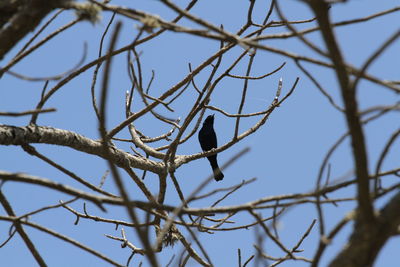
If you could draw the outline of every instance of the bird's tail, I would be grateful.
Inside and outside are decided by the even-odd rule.
[[[216,160],[216,159],[214,160],[210,160],[211,166],[213,170],[214,175],[214,179],[217,181],[219,181],[223,179],[224,177],[224,175],[219,168],[218,164]]]
[[[219,168],[215,168],[217,169],[213,169],[214,175],[214,179],[217,181],[219,181],[223,179],[224,177],[224,175]]]

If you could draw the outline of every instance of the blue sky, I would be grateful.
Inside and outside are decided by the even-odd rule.
[[[279,72],[263,80],[250,81],[244,113],[264,110],[273,99],[279,78],[283,79],[283,95],[289,90],[298,76],[300,81],[294,93],[285,103],[275,110],[265,125],[258,131],[218,156],[221,165],[246,146],[251,151],[224,171],[225,179],[220,183],[212,182],[204,192],[233,185],[256,176],[256,182],[242,188],[219,205],[235,205],[267,196],[307,192],[315,188],[316,177],[323,157],[332,144],[346,131],[345,117],[334,109],[326,99],[302,73],[291,59],[259,50],[251,74],[257,76],[271,71],[286,61],[285,67]],[[158,96],[188,74],[188,63],[197,66],[218,49],[219,42],[179,33],[166,33],[136,49],[141,52],[144,82],[149,82],[152,69],[156,74],[149,94]],[[85,42],[89,46],[85,64],[97,58],[99,41],[111,15],[105,11],[102,19],[96,26],[84,21],[60,35],[12,68],[16,72],[35,77],[51,76],[68,70],[78,62]],[[90,90],[93,67],[60,89],[44,107],[56,107],[58,112],[39,115],[38,124],[73,131],[94,139],[99,138],[97,121],[91,105]],[[120,235],[112,226],[81,219],[77,226],[73,225],[75,217],[65,209],[57,209],[35,216],[31,219],[94,248],[123,264],[130,254],[128,249],[121,249],[119,243],[106,238],[103,234]],[[394,13],[365,23],[341,27],[335,30],[346,61],[358,67],[399,27],[400,13]],[[212,235],[200,234],[199,238],[204,244],[215,266],[237,266],[237,248],[242,250],[242,259],[246,259],[255,253],[254,247],[256,231],[252,229],[231,232],[216,232]],[[26,228],[49,266],[109,266],[105,262],[38,231]],[[34,145],[38,151],[97,185],[108,167],[104,160],[65,148],[47,145]],[[43,177],[79,188],[83,187],[45,163],[24,153],[20,147],[9,146],[0,148],[0,169],[11,172],[22,172]],[[35,108],[44,82],[29,82],[20,80],[5,74],[0,81],[0,111],[21,111]],[[191,12],[216,25],[223,24],[226,30],[236,32],[246,19],[248,1],[221,1],[201,0]],[[32,186],[9,182],[2,187],[18,215],[69,198],[65,195]],[[112,68],[108,106],[108,128],[114,128],[124,117],[124,95],[131,85],[126,70],[126,54],[115,57]],[[315,206],[308,204],[289,210],[280,221],[280,238],[290,249],[317,216]],[[391,133],[397,129],[398,113],[393,112],[365,127],[371,173],[374,169],[377,158]],[[339,21],[362,17],[397,6],[399,1],[355,1],[336,5],[331,9],[332,21]],[[218,85],[210,104],[236,114],[244,81],[227,78]],[[189,195],[211,172],[207,159],[199,159],[179,168],[176,174],[184,194]],[[400,45],[397,41],[369,68],[369,73],[386,80],[399,80]],[[362,110],[372,106],[394,104],[398,99],[397,95],[385,88],[363,81],[358,88],[359,105]],[[0,256],[5,266],[32,266],[33,259],[20,238],[16,237],[0,250]],[[348,139],[331,158],[331,180],[344,176],[351,179],[352,163]],[[304,63],[340,106],[342,104],[336,80],[331,70]],[[167,21],[176,15],[156,0],[136,1],[111,1],[115,5],[133,6],[149,13],[158,14]],[[176,112],[172,113],[161,107],[155,109],[162,114],[174,118],[186,116],[197,94],[191,86],[173,106]],[[206,115],[214,113],[219,144],[224,144],[232,138],[234,121],[217,112],[207,110]],[[282,1],[281,6],[287,18],[294,20],[310,19],[313,14],[299,1]],[[326,206],[325,220],[328,231],[354,207],[353,203],[343,203],[338,207]],[[265,44],[299,54],[316,56],[297,40],[265,40]],[[400,241],[397,237],[391,239],[379,256],[375,266],[393,266]],[[334,240],[323,256],[320,266],[325,266],[337,253],[347,238],[351,227],[350,223]],[[137,121],[136,127],[150,136],[160,135],[169,129],[148,116]],[[137,22],[119,18],[124,23],[117,47],[127,45],[137,34]],[[298,256],[313,257],[318,238],[318,224],[300,248],[305,251]],[[105,214],[88,202],[89,211],[99,216],[127,219],[125,210],[111,208]],[[43,33],[42,37],[74,19],[73,12],[66,11]],[[201,151],[196,135],[178,149],[178,154],[193,154]],[[173,254],[179,255],[183,247],[179,244],[172,248],[166,248],[158,257],[163,267]],[[29,117],[0,117],[0,123],[21,126],[29,123]],[[398,166],[395,155],[399,152],[399,145],[394,145],[383,169],[389,170]],[[170,179],[165,203],[179,206],[179,200]],[[255,21],[261,22],[270,1],[260,1],[255,10]],[[240,46],[228,52],[224,58],[221,71],[243,51]],[[285,255],[267,238],[264,243],[265,251],[276,257]],[[132,199],[144,199],[128,178],[124,177]],[[148,175],[144,181],[155,194],[159,179],[154,175]],[[248,60],[248,55],[231,73],[244,76]],[[16,46],[0,64],[4,66],[26,42],[27,37]],[[356,190],[352,186],[330,197],[353,197]],[[247,213],[241,213],[232,219],[238,223],[254,221]],[[199,86],[204,84],[211,68],[207,68],[195,80]],[[1,241],[7,237],[9,223],[0,222]],[[219,197],[193,203],[194,208],[208,206]],[[242,120],[240,131],[244,131],[254,123],[255,119]],[[306,36],[323,48],[320,36],[315,33]],[[117,192],[110,176],[104,185],[107,190]],[[136,111],[144,105],[136,94],[133,106]],[[134,232],[126,228],[128,238],[139,246]],[[302,262],[288,262],[280,266],[309,266]],[[142,256],[135,256],[130,266],[137,266]],[[199,27],[189,21],[181,20],[182,26]],[[70,205],[82,212],[82,202]],[[129,151],[129,145],[116,143],[122,149]],[[271,214],[271,210],[260,211],[265,218]],[[126,129],[117,137],[129,138]],[[388,178],[385,184],[396,182],[395,178]],[[281,27],[270,32],[287,32]],[[175,1],[182,6],[188,1]],[[58,82],[51,81],[49,89]]]

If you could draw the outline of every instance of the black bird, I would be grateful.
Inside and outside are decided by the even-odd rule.
[[[216,134],[213,127],[214,119],[214,115],[210,115],[204,120],[203,125],[199,132],[198,137],[201,147],[203,151],[208,151],[214,148],[217,148],[217,141]],[[217,161],[217,154],[215,154],[208,157],[207,157],[210,163],[213,170],[215,180],[218,181],[222,180],[225,177],[219,168]]]

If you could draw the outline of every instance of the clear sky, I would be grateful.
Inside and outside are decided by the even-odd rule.
[[[221,187],[227,187],[255,177],[256,181],[242,188],[218,205],[236,205],[268,196],[310,192],[315,186],[319,167],[328,149],[346,130],[345,117],[332,107],[327,100],[298,68],[292,59],[259,50],[251,74],[255,76],[267,73],[286,63],[281,71],[263,80],[250,81],[244,113],[261,111],[272,102],[280,77],[283,81],[283,94],[287,93],[298,76],[300,80],[294,93],[287,101],[274,111],[267,122],[259,131],[217,156],[221,165],[245,147],[250,147],[250,152],[224,171],[225,178],[221,183],[212,182],[202,193]],[[188,62],[196,67],[219,48],[219,42],[185,34],[168,32],[137,48],[141,53],[144,84],[149,83],[153,69],[155,77],[150,90],[151,96],[158,96],[188,74]],[[85,43],[88,47],[85,64],[97,57],[100,38],[110,18],[110,12],[103,12],[101,21],[95,25],[86,22],[78,23],[14,66],[13,71],[32,77],[44,77],[56,75],[72,68],[81,59]],[[60,89],[44,107],[56,107],[58,112],[39,115],[38,124],[72,131],[94,139],[99,139],[98,124],[91,104],[90,89],[93,72],[93,67]],[[123,264],[130,254],[129,249],[121,249],[119,243],[106,238],[104,234],[120,236],[113,226],[81,219],[78,225],[74,226],[75,216],[61,208],[36,215],[31,219],[94,248]],[[400,16],[398,12],[363,23],[336,28],[335,32],[347,62],[358,67],[399,27]],[[237,266],[237,248],[242,250],[242,262],[256,252],[253,246],[258,229],[251,229],[232,232],[216,232],[211,235],[201,233],[199,237],[216,266]],[[29,234],[50,266],[110,266],[101,260],[43,233],[27,228]],[[0,147],[0,170],[25,173],[46,178],[78,188],[84,188],[41,160],[25,154],[19,146],[4,147]],[[201,0],[190,12],[216,25],[223,24],[226,31],[236,32],[246,20],[249,1]],[[108,167],[104,160],[62,147],[46,145],[33,145],[42,153],[97,185]],[[27,82],[6,74],[0,80],[0,111],[20,111],[33,109],[39,99],[44,82]],[[68,200],[68,196],[32,186],[9,182],[2,189],[19,215],[44,206]],[[131,88],[126,69],[126,54],[115,57],[113,62],[108,105],[108,128],[112,128],[125,118],[124,107],[125,92]],[[297,242],[317,215],[315,205],[307,204],[289,210],[279,221],[279,232],[282,242],[290,248]],[[398,113],[393,112],[365,127],[370,166],[370,172],[374,171],[377,158],[388,138],[398,127]],[[331,14],[334,22],[362,17],[400,5],[398,0],[355,0],[348,3],[334,5]],[[209,104],[236,114],[239,105],[243,84],[242,80],[227,78],[218,85]],[[176,174],[184,194],[189,195],[211,172],[207,159],[199,159],[179,168]],[[395,104],[399,97],[391,91],[370,82],[361,82],[358,91],[359,103],[362,110],[372,106]],[[396,42],[369,68],[369,73],[386,80],[399,80],[400,43]],[[0,258],[3,266],[33,266],[34,260],[20,238],[16,237],[0,250]],[[343,177],[350,180],[353,169],[348,139],[331,157],[331,180]],[[158,1],[143,0],[139,1],[111,1],[113,5],[124,5],[158,15],[168,21],[176,15]],[[304,64],[333,97],[336,103],[342,105],[338,86],[332,71],[322,67]],[[156,109],[159,113],[172,118],[185,117],[198,93],[191,86],[173,106],[173,114],[161,106]],[[206,115],[215,113],[215,127],[220,145],[230,141],[233,135],[234,121],[217,112],[207,110]],[[286,17],[291,20],[311,19],[312,13],[299,1],[280,1]],[[390,240],[380,254],[375,266],[393,266],[398,260],[399,237]],[[268,45],[296,53],[316,57],[314,53],[297,40],[286,39],[263,41]],[[326,206],[325,221],[328,231],[354,207],[354,203],[343,203],[338,207]],[[169,130],[148,116],[137,121],[136,127],[149,136],[157,136]],[[336,254],[347,239],[351,224],[334,239],[322,258],[321,266],[325,266]],[[117,48],[129,44],[136,35],[139,23],[117,17],[124,22]],[[314,255],[318,238],[318,223],[300,248],[305,251],[297,256],[310,258]],[[65,11],[42,33],[40,39],[75,18],[72,11]],[[92,204],[87,204],[90,214],[111,218],[127,219],[125,210],[110,208],[108,213],[103,213]],[[178,149],[178,154],[193,154],[201,151],[196,135]],[[158,257],[164,267],[174,253],[177,259],[183,248],[179,245],[165,249]],[[0,117],[0,124],[23,126],[29,123],[30,117]],[[399,166],[395,156],[400,152],[398,145],[393,147],[383,170],[389,170]],[[269,1],[257,1],[254,20],[260,23],[269,5]],[[263,243],[265,252],[276,257],[285,255],[267,237]],[[170,179],[165,203],[179,206],[179,200]],[[240,46],[227,53],[222,64],[223,71],[243,50]],[[0,62],[0,66],[6,65],[31,36],[22,41]],[[127,177],[123,176],[133,199],[145,199]],[[146,176],[145,182],[155,194],[158,187],[158,178],[151,174]],[[244,75],[248,60],[247,55],[231,74]],[[0,243],[8,237],[9,223],[0,222]],[[244,212],[231,219],[237,223],[252,222],[253,218]],[[345,189],[330,197],[354,197],[355,187]],[[193,207],[209,207],[221,194],[210,199],[193,203]],[[205,83],[211,67],[195,78],[200,87]],[[244,131],[254,123],[257,119],[244,119],[239,130]],[[306,36],[323,48],[320,36],[315,33]],[[109,176],[103,188],[116,192],[113,181]],[[144,105],[136,94],[132,108],[137,111]],[[126,228],[128,238],[140,247],[134,232]],[[280,266],[309,266],[305,263],[291,261]],[[138,266],[138,262],[145,258],[135,255],[130,266]],[[288,32],[284,27],[268,30],[264,33]],[[183,19],[180,24],[190,27],[201,27]],[[130,151],[129,144],[115,143],[122,149]],[[70,205],[82,212],[82,202]],[[126,129],[117,137],[130,138]],[[271,210],[261,211],[264,217],[271,216]],[[301,29],[316,25],[311,24],[296,26]],[[177,4],[184,6],[188,1],[178,0]],[[384,185],[397,181],[390,177]],[[58,82],[50,81],[49,89]],[[276,12],[271,18],[278,20]]]

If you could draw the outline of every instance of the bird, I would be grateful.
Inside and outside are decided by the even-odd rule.
[[[209,115],[204,121],[202,127],[199,132],[198,137],[200,145],[203,151],[208,151],[214,148],[217,148],[217,139],[216,134],[214,130],[213,123],[214,125],[214,113],[213,115]],[[219,168],[217,161],[217,154],[212,155],[207,157],[209,161],[213,171],[214,175],[214,179],[217,181],[221,181],[224,177],[224,175]]]

